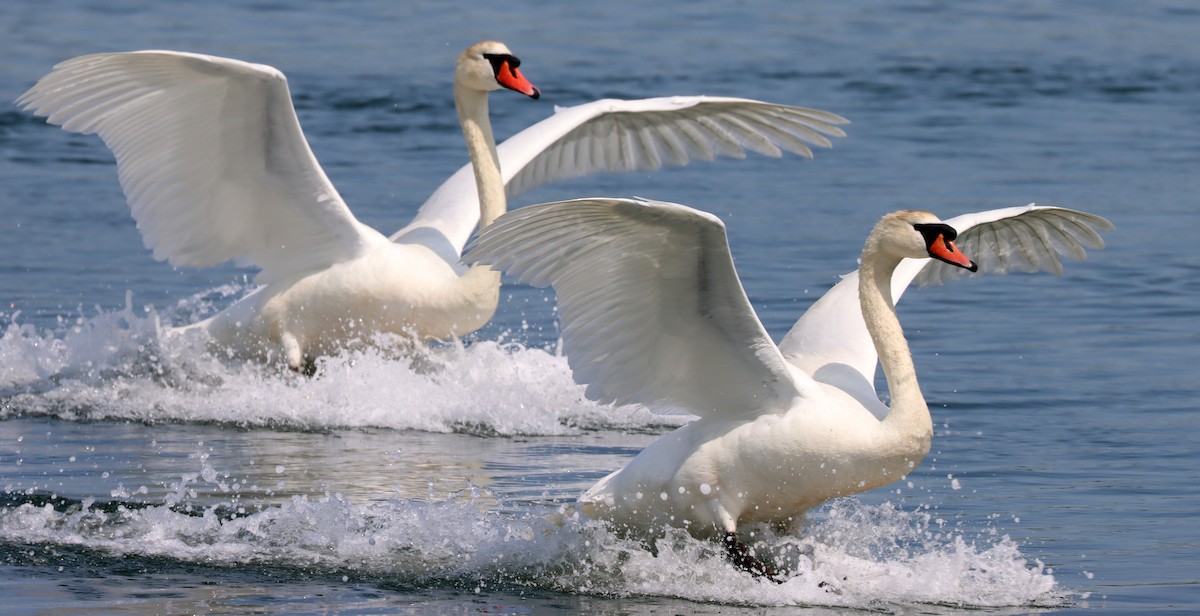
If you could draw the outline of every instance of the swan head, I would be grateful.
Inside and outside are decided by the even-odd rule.
[[[956,247],[957,231],[930,212],[917,210],[902,210],[884,216],[876,226],[868,240],[868,247],[899,258],[932,258],[973,272],[977,270],[977,265]]]
[[[502,43],[494,41],[484,41],[471,46],[460,55],[457,61],[455,76],[456,85],[483,92],[489,92],[505,88],[510,89],[535,99],[540,98],[540,90],[531,84],[519,71],[520,60]]]

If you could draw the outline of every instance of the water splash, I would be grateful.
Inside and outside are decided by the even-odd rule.
[[[1054,607],[1068,600],[1048,570],[1022,556],[1016,543],[995,533],[945,530],[927,513],[845,499],[818,510],[801,538],[761,532],[754,547],[789,573],[783,584],[755,580],[730,565],[719,546],[671,531],[650,550],[640,542],[615,535],[602,523],[577,517],[564,505],[535,498],[514,502],[511,495],[475,486],[447,494],[433,491],[424,497],[368,490],[349,498],[335,491],[305,495],[274,487],[263,477],[239,478],[220,471],[201,445],[179,473],[158,487],[120,484],[103,496],[58,497],[48,480],[19,482],[0,495],[0,549],[8,559],[47,558],[63,550],[96,555],[101,567],[140,559],[150,569],[163,562],[255,572],[264,570],[377,584],[456,589],[465,592],[528,588],[590,596],[655,597],[750,606],[822,606],[888,610],[909,605]],[[322,360],[317,378],[300,377],[283,369],[223,358],[190,339],[162,335],[162,322],[180,321],[180,312],[135,311],[129,301],[124,310],[62,321],[53,331],[39,331],[15,314],[4,316],[0,347],[0,420],[35,414],[66,420],[129,420],[146,423],[195,422],[320,431],[367,427],[481,435],[568,435],[590,430],[658,431],[688,420],[635,409],[615,410],[586,401],[564,358],[554,350],[488,341],[448,344],[410,358],[367,348]],[[180,303],[191,321],[208,311],[196,301]]]
[[[878,541],[878,531],[859,525],[862,516],[886,522],[888,527],[910,537],[927,535],[929,519],[885,504],[870,506],[851,500],[840,503],[800,538],[763,535],[755,548],[771,553],[790,571],[784,584],[754,579],[733,567],[716,544],[673,531],[658,542],[654,553],[638,542],[616,536],[600,523],[546,509],[501,515],[468,493],[438,502],[395,501],[355,504],[334,493],[315,498],[297,496],[279,505],[243,514],[215,507],[188,514],[166,504],[146,507],[101,506],[89,501],[61,504],[30,502],[0,510],[0,539],[9,544],[80,549],[122,559],[163,559],[223,568],[266,569],[418,587],[450,587],[468,591],[527,588],[601,596],[654,596],[752,606],[832,606],[877,609],[916,604],[933,604],[959,607],[1060,606],[1068,599],[1040,563],[1029,563],[1009,538],[973,542],[962,536],[921,539],[897,553],[891,540]]]
[[[0,419],[21,415],[46,415],[71,420],[130,420],[142,422],[200,422],[306,430],[367,427],[497,435],[562,435],[589,429],[635,429],[682,424],[687,418],[656,415],[642,409],[613,413],[611,408],[585,400],[582,388],[574,383],[565,358],[554,351],[495,341],[459,342],[420,350],[417,355],[399,356],[383,351],[389,341],[320,360],[315,379],[296,375],[281,367],[220,357],[195,338],[164,335],[163,319],[151,308],[138,315],[127,302],[125,310],[62,322],[54,331],[42,331],[21,322],[19,313],[5,317],[0,342]]]

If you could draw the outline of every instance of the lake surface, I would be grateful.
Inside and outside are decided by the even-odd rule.
[[[230,267],[175,271],[145,250],[120,191],[111,155],[96,138],[68,134],[12,107],[0,111],[0,590],[3,613],[775,613],[865,611],[911,613],[1080,611],[1186,613],[1200,612],[1200,385],[1200,11],[1190,1],[797,3],[793,2],[577,3],[167,3],[49,0],[0,7],[0,100],[12,101],[57,62],[84,53],[153,48],[197,51],[271,64],[288,74],[302,124],[326,171],[360,219],[390,234],[467,158],[452,108],[451,71],[457,52],[481,38],[507,41],[544,97],[495,96],[491,111],[501,139],[563,107],[601,98],[693,94],[734,95],[826,109],[849,117],[848,136],[813,159],[752,157],[647,174],[594,176],[537,189],[512,205],[591,195],[638,195],[687,203],[724,217],[743,282],[766,327],[778,340],[811,302],[850,269],[874,220],[894,208],[925,208],[943,216],[1034,202],[1084,209],[1114,221],[1107,248],[1063,273],[985,277],[908,293],[899,308],[937,428],[932,453],[905,481],[819,508],[800,537],[769,537],[766,545],[796,576],[780,586],[732,570],[713,545],[676,535],[656,554],[568,511],[576,495],[686,418],[590,404],[559,354],[552,293],[507,285],[494,323],[471,337],[408,360],[369,351],[326,360],[313,380],[160,341],[159,326],[191,322],[227,305],[249,289],[251,272]]]

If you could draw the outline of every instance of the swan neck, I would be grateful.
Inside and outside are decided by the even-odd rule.
[[[911,353],[895,310],[891,287],[892,275],[902,259],[874,250],[870,242],[861,257],[859,292],[862,312],[867,328],[878,353],[891,399],[891,408],[884,422],[898,428],[902,434],[915,438],[927,450],[932,437],[932,420],[917,380]]]
[[[500,169],[496,147],[489,116],[488,103],[488,92],[465,87],[455,83],[455,104],[475,177],[480,207],[479,228],[485,227],[506,211],[506,201],[503,178]]]

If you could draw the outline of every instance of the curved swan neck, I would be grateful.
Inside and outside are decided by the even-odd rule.
[[[456,81],[454,89],[455,105],[475,177],[480,210],[479,228],[483,229],[506,211],[506,196],[488,109],[488,92],[464,87]],[[458,289],[470,302],[482,306],[490,306],[487,318],[491,317],[497,304],[501,274],[486,266],[474,265],[458,280]]]
[[[456,83],[454,90],[456,108],[474,172],[480,205],[480,228],[485,227],[506,211],[506,201],[503,179],[500,168],[488,110],[488,92],[464,87]]]
[[[883,423],[895,425],[904,433],[922,439],[927,448],[932,436],[932,421],[917,380],[911,353],[896,313],[891,291],[891,277],[902,259],[883,253],[874,242],[868,242],[862,254],[860,271],[859,292],[862,312],[867,328],[874,343],[885,374],[891,399],[891,408]]]

